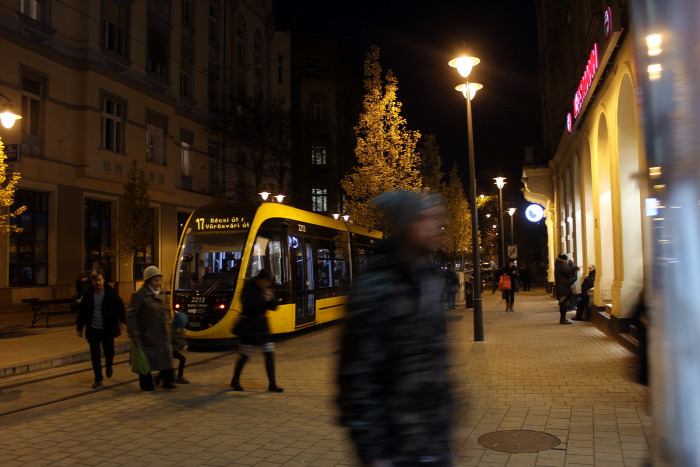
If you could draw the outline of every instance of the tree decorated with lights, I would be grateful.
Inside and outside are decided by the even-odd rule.
[[[458,175],[456,163],[449,173],[449,179],[444,188],[443,194],[445,205],[445,236],[444,245],[445,251],[454,263],[457,251],[464,251],[471,250],[471,219],[470,208],[464,193],[463,187]]]
[[[0,138],[0,235],[4,236],[9,233],[16,233],[22,230],[19,226],[11,224],[11,220],[21,214],[26,210],[25,206],[20,207],[13,211],[10,209],[14,203],[14,197],[18,182],[22,176],[17,172],[8,172],[8,166],[6,162],[6,155],[4,152],[4,145]]]
[[[398,81],[389,69],[382,79],[382,71],[379,61],[380,49],[374,45],[366,56],[364,67],[364,82],[365,92],[362,111],[355,132],[357,142],[355,149],[356,167],[340,182],[348,197],[347,210],[354,222],[373,228],[382,228],[381,216],[371,203],[372,198],[382,193],[397,189],[421,190],[420,159],[416,151],[416,145],[420,136],[420,132],[407,129],[405,120],[401,115],[402,104],[397,100]]]

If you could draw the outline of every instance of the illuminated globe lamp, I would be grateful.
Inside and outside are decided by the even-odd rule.
[[[14,112],[14,107],[11,101],[8,97],[1,93],[0,92],[0,97],[2,97],[8,101],[0,106],[0,121],[4,128],[8,129],[12,128],[16,120],[23,118]]]

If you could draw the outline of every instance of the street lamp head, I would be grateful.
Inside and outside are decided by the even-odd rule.
[[[344,221],[347,222],[349,221],[350,217],[350,216],[346,214],[342,216]]]
[[[507,212],[508,212],[508,213],[511,217],[513,216],[515,211],[516,211],[516,208],[509,208]]]
[[[270,193],[266,191],[263,191],[259,193],[259,194],[263,200],[263,201],[267,201],[267,200],[270,195]]]
[[[1,93],[0,92],[0,97],[5,98],[7,102],[0,106],[0,121],[5,129],[10,129],[14,125],[15,121],[22,118],[22,117],[14,112],[14,106],[11,101],[8,97]]]
[[[449,66],[456,68],[459,73],[462,77],[467,78],[469,75],[473,67],[477,65],[480,61],[478,58],[469,56],[460,56],[460,57],[453,59],[449,61]]]
[[[281,194],[279,194],[274,197],[276,198],[278,203],[282,203],[284,198],[285,198],[285,195]]]
[[[340,215],[339,213],[336,213],[332,214],[333,218],[337,220],[338,218],[339,220]]]
[[[473,100],[474,97],[477,91],[483,88],[483,85],[479,83],[469,83],[468,87],[469,91],[469,100]],[[461,84],[455,87],[456,90],[462,92],[465,98],[467,98],[467,84]]]
[[[503,188],[505,184],[505,177],[498,177],[494,178],[496,184],[499,189],[499,190]]]

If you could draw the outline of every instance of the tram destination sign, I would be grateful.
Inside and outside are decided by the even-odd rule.
[[[199,217],[194,220],[194,226],[196,230],[201,232],[210,231],[235,231],[246,230],[250,228],[250,222],[249,218],[241,216],[222,216],[211,215],[207,216]]]

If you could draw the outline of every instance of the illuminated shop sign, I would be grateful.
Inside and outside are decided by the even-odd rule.
[[[582,76],[577,90],[574,97],[573,104],[573,111],[574,109],[573,117],[577,118],[580,112],[583,102],[587,96],[594,78],[599,66],[598,53],[598,47],[595,43],[592,51],[591,51],[587,65]]]
[[[544,216],[544,210],[542,206],[538,204],[532,204],[526,208],[526,217],[529,221],[534,222],[539,222]]]
[[[244,217],[224,216],[220,217],[214,216],[207,216],[205,217],[200,217],[195,219],[195,227],[197,231],[221,231],[242,230],[250,228],[250,221]]]

